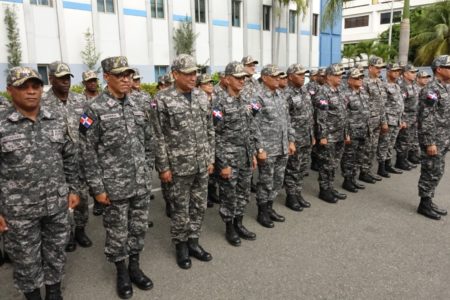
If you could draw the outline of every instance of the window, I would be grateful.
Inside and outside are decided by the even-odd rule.
[[[49,84],[48,75],[48,65],[38,65],[37,68],[40,75],[44,83],[44,85],[48,85]]]
[[[270,31],[271,19],[271,6],[263,5],[263,30],[268,31]]]
[[[159,77],[164,75],[167,74],[168,68],[168,66],[160,65],[155,65],[155,81],[157,81]]]
[[[312,25],[312,35],[314,36],[318,36],[318,27],[319,15],[317,14],[313,14]]]
[[[391,14],[390,12],[380,13],[380,24],[390,24],[390,20]],[[396,23],[401,22],[401,11],[395,11],[393,14],[393,23]]]
[[[154,18],[164,18],[164,0],[151,0],[151,17]]]
[[[297,15],[296,11],[292,10],[290,10],[289,13],[289,33],[295,33],[296,31],[296,21]]]
[[[200,23],[206,23],[206,13],[205,0],[195,0],[195,22]]]
[[[351,28],[364,27],[369,25],[369,17],[367,14],[366,16],[362,16],[347,18],[345,18],[345,28]]]
[[[241,25],[241,18],[240,14],[241,0],[232,0],[232,26],[236,27],[240,27]]]
[[[30,4],[34,5],[47,6],[52,6],[52,4],[51,0],[30,0]]]
[[[114,0],[97,0],[97,9],[99,12],[110,13],[115,13]]]

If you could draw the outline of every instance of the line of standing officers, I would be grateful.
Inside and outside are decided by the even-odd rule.
[[[207,75],[197,76],[198,68],[193,56],[182,54],[175,58],[171,66],[173,81],[162,82],[154,100],[139,90],[140,73],[129,66],[126,57],[110,57],[101,62],[106,87],[98,94],[95,71],[83,73],[84,95],[79,97],[69,91],[72,74],[66,63],[55,62],[50,65],[51,89],[43,96],[43,81],[35,70],[25,67],[16,67],[8,70],[7,89],[12,98],[12,105],[0,98],[0,230],[3,234],[6,252],[14,264],[14,283],[27,299],[41,299],[41,287],[45,284],[45,299],[62,299],[61,284],[67,251],[74,251],[76,244],[87,248],[93,244],[86,234],[89,195],[95,199],[94,213],[102,215],[106,232],[105,253],[107,260],[115,264],[117,271],[117,295],[124,300],[133,296],[133,285],[144,290],[152,289],[153,283],[140,267],[140,256],[149,222],[148,216],[153,167],[161,180],[167,215],[171,218],[170,234],[176,250],[176,262],[180,268],[187,269],[192,265],[191,257],[207,262],[213,258],[200,244],[199,240],[208,197],[220,203],[219,213],[225,224],[225,238],[232,246],[239,246],[242,240],[256,240],[256,234],[244,227],[243,220],[250,195],[253,171],[258,168],[256,199],[258,209],[257,222],[268,229],[274,227],[274,222],[282,222],[286,219],[275,211],[274,202],[283,186],[286,191],[286,206],[298,212],[312,205],[302,197],[303,178],[308,175],[309,164],[318,170],[319,198],[332,204],[347,197],[335,188],[335,177],[339,164],[344,180],[342,187],[353,194],[365,186],[355,179],[371,184],[421,164],[418,213],[435,220],[448,213],[433,202],[434,192],[443,174],[445,157],[450,141],[450,98],[449,94],[450,56],[439,56],[431,63],[435,78],[427,83],[430,76],[411,65],[385,64],[381,58],[370,57],[367,80],[361,67],[351,68],[343,81],[343,68],[335,63],[324,70],[311,71],[309,84],[305,84],[306,68],[294,63],[284,73],[275,64],[263,66],[259,81],[253,78],[258,62],[249,56],[227,65],[218,85],[212,88],[212,78]],[[386,66],[386,83],[380,79],[380,70]],[[372,171],[375,158],[379,162],[376,174]],[[394,149],[397,154],[395,166],[393,162]],[[214,197],[216,184],[220,193]]]

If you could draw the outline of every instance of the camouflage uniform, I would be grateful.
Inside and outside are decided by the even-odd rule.
[[[68,239],[69,230],[67,197],[69,193],[77,193],[79,181],[77,145],[72,141],[67,124],[61,113],[54,108],[41,106],[38,116],[34,122],[24,116],[13,107],[0,112],[0,184],[2,188],[0,192],[0,214],[7,220],[9,230],[4,234],[6,251],[14,263],[14,285],[21,291],[27,293],[39,288],[44,284],[51,285],[61,282],[63,276],[66,257],[64,249]],[[37,71],[24,67],[17,67],[9,70],[8,85],[19,86],[32,77],[41,80]]]
[[[11,105],[10,101],[9,101],[5,98],[1,96],[0,97],[0,111],[1,111],[10,107],[11,107]]]
[[[86,172],[86,179],[91,191],[94,196],[106,193],[112,203],[104,208],[103,223],[106,230],[105,255],[110,262],[120,262],[129,256],[138,254],[144,248],[144,239],[148,224],[148,209],[151,186],[151,129],[147,112],[142,104],[128,96],[118,100],[110,93],[106,87],[102,94],[86,105],[85,111],[80,120],[80,134],[82,154]],[[111,57],[102,61],[102,67],[104,71],[116,74],[131,70],[125,57]]]
[[[186,95],[180,92],[173,86],[158,93],[156,97],[156,117],[153,123],[156,145],[156,159],[155,164],[156,170],[160,173],[171,170],[172,174],[172,182],[170,186],[171,200],[174,204],[171,219],[171,236],[175,244],[186,241],[191,238],[199,238],[206,205],[208,174],[207,170],[208,166],[214,164],[214,129],[212,119],[209,114],[210,106],[207,96],[204,92],[196,88]],[[190,64],[191,56],[181,55],[174,61],[172,68],[181,68],[181,65]],[[193,71],[197,70],[196,66]]]
[[[244,97],[246,99],[254,99],[259,94],[261,90],[261,86],[259,82],[255,79],[253,77],[250,77],[246,78],[243,90],[241,92],[242,97]]]
[[[83,82],[85,82],[92,79],[97,79],[98,81],[98,77],[96,72],[92,70],[89,70],[82,73],[82,78]],[[90,96],[89,96],[85,91],[83,94],[86,100],[90,101],[91,100],[97,96],[92,97]]]

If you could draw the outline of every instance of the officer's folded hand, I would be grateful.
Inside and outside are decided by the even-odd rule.
[[[349,135],[346,135],[345,138],[344,143],[348,145],[352,144],[351,143],[351,139]]]
[[[381,133],[382,133],[384,134],[389,132],[389,129],[388,124],[384,123],[381,125]]]
[[[405,122],[401,122],[400,127],[402,129],[408,128],[407,127],[407,123]]]
[[[231,167],[227,167],[223,169],[221,169],[220,174],[220,176],[224,179],[230,179],[231,177],[232,172],[232,168]]]
[[[316,140],[313,136],[312,138],[312,145],[315,145],[316,144]]]
[[[80,197],[79,196],[75,194],[69,193],[68,198],[68,204],[69,208],[73,209],[73,208],[77,207],[80,201]]]
[[[166,170],[168,171],[161,172],[159,175],[161,182],[166,183],[168,183],[172,181],[172,174],[170,170]]]
[[[252,164],[252,168],[254,171],[257,167],[257,163],[258,163],[256,156],[253,156]]]
[[[212,174],[214,171],[214,166],[215,165],[211,164],[209,166],[208,164],[207,172],[208,170],[208,174]]]
[[[106,205],[110,205],[111,203],[109,198],[106,192],[99,194],[95,196],[95,200],[100,203]]]
[[[7,231],[8,229],[5,218],[4,217],[0,215],[0,233]]]
[[[326,143],[328,143],[326,138],[321,138],[319,142],[319,144],[323,146],[326,145],[328,144]]]
[[[257,156],[258,164],[263,164],[267,158],[267,153],[266,151],[262,151],[258,153]]]
[[[295,143],[291,142],[289,142],[288,151],[288,155],[293,155],[296,151]]]
[[[435,145],[428,145],[426,151],[428,156],[436,156],[438,153],[437,146]]]

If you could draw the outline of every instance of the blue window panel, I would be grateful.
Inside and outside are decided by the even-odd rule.
[[[248,29],[257,30],[261,30],[261,26],[260,24],[248,23],[247,26]]]
[[[90,4],[84,3],[74,2],[68,1],[64,1],[63,3],[63,7],[67,9],[71,9],[87,11],[92,11],[92,7]]]
[[[193,21],[191,16],[181,15],[173,15],[173,21],[176,21],[183,22],[187,20],[189,22]]]
[[[124,8],[123,11],[124,15],[136,16],[143,17],[147,17],[147,14],[145,10],[141,10],[131,9]]]
[[[213,19],[212,24],[215,26],[219,26],[228,27],[229,23],[229,21],[227,20]]]
[[[288,29],[287,31],[287,28],[283,27],[277,27],[275,30],[276,32],[281,33],[287,33]]]

